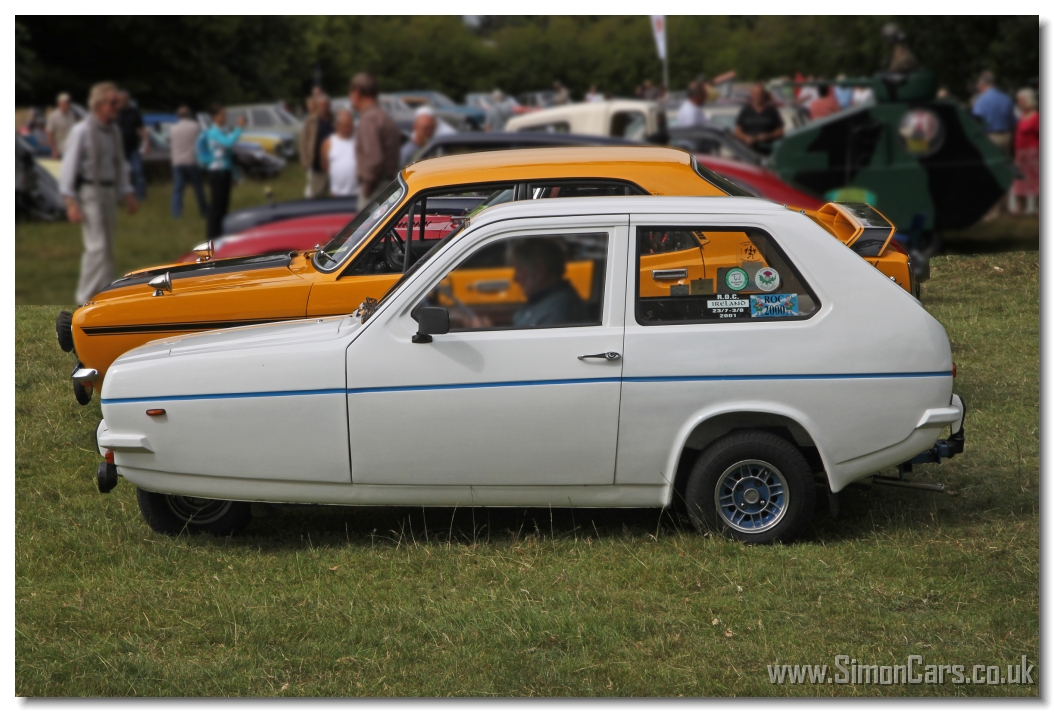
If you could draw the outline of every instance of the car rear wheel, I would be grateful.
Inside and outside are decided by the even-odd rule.
[[[185,532],[192,533],[205,532],[221,536],[233,535],[242,531],[252,520],[250,503],[192,497],[181,495],[168,495],[137,489],[137,498],[140,510],[145,520],[152,529],[162,534],[175,535]]]
[[[815,487],[810,468],[799,450],[785,439],[764,431],[746,430],[732,433],[716,441],[701,453],[688,479],[685,495],[691,520],[696,529],[719,531],[732,538],[749,543],[769,543],[775,541],[788,541],[796,536],[812,516],[815,499]]]

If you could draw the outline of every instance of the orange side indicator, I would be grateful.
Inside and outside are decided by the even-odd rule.
[[[149,416],[158,416],[165,415],[166,412],[165,409],[148,409],[145,413]]]

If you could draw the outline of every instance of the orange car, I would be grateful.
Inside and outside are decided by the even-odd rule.
[[[309,251],[222,260],[211,259],[211,247],[202,245],[198,262],[176,264],[135,271],[115,281],[72,314],[61,312],[57,322],[58,341],[65,351],[76,350],[79,361],[72,375],[76,400],[86,404],[116,357],[153,339],[196,331],[310,317],[349,313],[368,298],[379,299],[409,266],[444,236],[460,228],[475,210],[510,200],[612,195],[645,195],[711,196],[744,195],[739,188],[697,164],[692,154],[677,149],[644,146],[560,148],[501,151],[436,158],[410,165],[328,244]],[[442,298],[472,304],[523,302],[523,297],[509,275],[467,270]],[[648,278],[668,291],[683,288],[684,280],[665,277],[660,268],[649,266]],[[571,262],[568,276],[585,295],[593,279]],[[659,259],[675,260],[674,254]]]

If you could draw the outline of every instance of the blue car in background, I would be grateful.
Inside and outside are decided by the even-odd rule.
[[[411,108],[415,110],[423,106],[428,106],[440,117],[460,131],[471,130],[482,130],[486,120],[486,112],[481,109],[475,107],[457,104],[442,92],[428,90],[393,92],[391,96],[396,97]]]

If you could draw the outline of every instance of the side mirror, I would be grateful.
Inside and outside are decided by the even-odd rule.
[[[432,343],[432,334],[445,334],[449,332],[449,314],[446,308],[440,307],[421,307],[418,311],[417,317],[418,323],[418,331],[412,338],[412,343]]]
[[[148,286],[154,288],[153,296],[156,297],[162,296],[166,291],[172,293],[172,287],[170,273],[167,272],[162,275],[155,277],[148,282]]]
[[[197,256],[197,262],[209,261],[214,256],[214,244],[212,240],[210,240],[194,247],[193,251]]]

